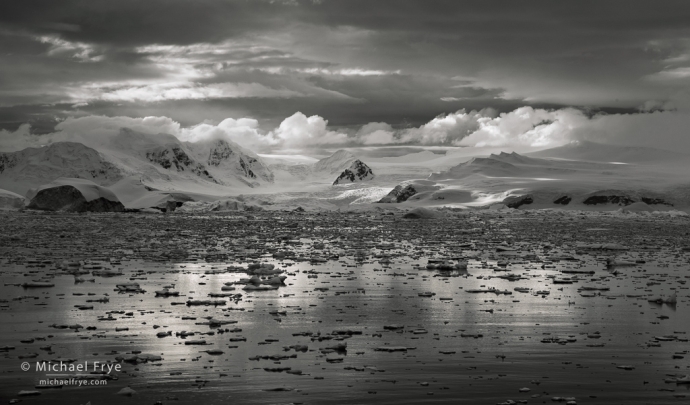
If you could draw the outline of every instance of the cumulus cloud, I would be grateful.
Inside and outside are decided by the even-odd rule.
[[[348,138],[346,134],[328,130],[327,125],[328,121],[321,117],[316,115],[308,117],[300,112],[298,112],[282,121],[279,127],[270,133],[269,135],[278,140],[284,145],[288,147],[307,147],[311,145],[341,144],[347,142]]]
[[[199,142],[220,139],[230,140],[254,151],[266,151],[274,149],[307,148],[314,146],[334,144],[344,144],[348,142],[348,136],[344,133],[328,130],[328,121],[317,115],[308,117],[299,111],[282,121],[279,127],[269,132],[261,131],[258,121],[252,118],[226,119],[217,124],[203,123],[189,127],[182,127],[180,123],[168,117],[161,116],[157,117],[152,116],[144,118],[95,116],[71,117],[57,124],[54,132],[44,135],[32,135],[28,124],[22,125],[15,131],[0,131],[0,151],[14,151],[29,147],[37,147],[56,142],[66,141],[79,142],[95,148],[110,144],[114,137],[118,135],[123,128],[128,128],[137,133],[172,135],[185,142]]]
[[[167,117],[156,117],[152,116],[140,118],[136,118],[119,116],[115,117],[99,116],[85,116],[87,117],[68,118],[55,126],[56,132],[50,135],[57,139],[66,139],[67,137],[80,139],[95,138],[105,138],[119,132],[121,128],[128,128],[136,132],[151,134],[157,134],[161,133],[170,134],[175,134],[179,132],[181,127],[179,123]]]
[[[328,130],[328,121],[317,115],[308,117],[300,111],[284,119],[276,129],[265,133],[261,131],[257,120],[249,118],[232,119],[228,118],[216,125],[204,123],[188,128],[182,128],[172,133],[183,141],[196,142],[212,139],[229,139],[243,146],[256,151],[267,151],[273,149],[306,149],[315,146],[347,144],[350,140],[346,133]]]
[[[355,136],[355,142],[359,144],[370,145],[405,144],[436,145],[453,145],[478,129],[480,125],[480,121],[495,116],[496,112],[491,109],[467,112],[463,109],[455,113],[438,116],[420,127],[395,130],[388,123],[374,122],[362,126]]]
[[[176,134],[180,132],[180,124],[167,117],[146,117],[142,118],[95,116],[87,116],[83,117],[70,117],[57,124],[54,132],[43,135],[31,134],[29,124],[21,125],[15,132],[5,131],[0,131],[0,150],[7,151],[19,150],[28,147],[38,147],[57,142],[78,142],[93,147],[97,147],[109,143],[112,138],[120,132],[122,128],[129,128],[136,132],[150,134]]]
[[[365,145],[388,144],[394,143],[396,142],[394,130],[390,124],[383,122],[373,122],[363,125],[356,135],[357,142]]]
[[[57,124],[53,133],[42,135],[32,135],[28,124],[21,125],[16,131],[0,131],[0,150],[9,151],[19,150],[28,147],[37,147],[56,142],[70,141],[83,143],[89,146],[97,148],[110,143],[120,132],[125,127],[137,133],[157,135],[162,134],[172,135],[185,142],[198,142],[219,139],[223,139],[233,141],[250,149],[259,150],[275,144],[275,140],[260,133],[258,121],[247,118],[236,119],[229,118],[215,125],[205,123],[185,128],[179,123],[168,117],[145,117],[141,118],[96,116],[69,118]]]
[[[572,109],[564,109],[552,111],[541,109],[535,109],[531,107],[521,107],[511,112],[501,114],[496,117],[481,117],[477,119],[478,128],[461,139],[454,140],[453,144],[460,146],[511,146],[516,145],[536,147],[552,146],[568,142],[574,128],[585,125],[587,120],[582,112]]]
[[[677,108],[674,102],[669,100],[646,100],[642,105],[638,107],[639,110],[645,112],[651,112],[661,110],[673,110]]]
[[[685,108],[676,108],[685,104],[675,101],[676,110],[661,110],[631,114],[600,114],[590,117],[581,111],[571,108],[551,110],[522,107],[510,112],[499,114],[492,110],[484,110],[467,112],[463,110],[443,116],[439,116],[419,127],[396,131],[382,123],[372,123],[362,127],[356,138],[358,144],[373,145],[399,144],[444,145],[475,147],[504,147],[508,150],[515,147],[545,148],[558,146],[573,141],[582,140],[631,146],[641,146],[690,151],[690,134],[686,131],[690,124],[690,112]]]
[[[17,130],[13,131],[4,130],[0,130],[0,151],[13,151],[22,149],[28,147],[36,147],[41,145],[41,137],[36,135],[31,135],[31,128],[30,124],[26,123],[19,126]]]
[[[453,143],[460,146],[495,146],[508,148],[512,146],[553,147],[575,140],[584,140],[628,146],[637,146],[667,149],[690,152],[690,136],[686,130],[690,125],[690,114],[684,109],[669,111],[661,111],[633,114],[599,114],[590,118],[578,110],[567,108],[553,111],[523,107],[509,113],[502,114],[492,119],[484,118],[479,120],[479,128],[469,135]]]
[[[279,143],[275,138],[262,134],[259,128],[259,121],[249,118],[242,118],[238,119],[228,118],[215,125],[204,123],[188,128],[182,129],[177,136],[182,140],[192,143],[217,139],[231,140],[239,144],[252,150],[264,150]]]
[[[434,118],[425,124],[415,128],[395,129],[386,122],[372,122],[350,132],[329,129],[327,120],[317,115],[307,116],[300,111],[284,119],[277,128],[269,131],[262,130],[258,120],[251,118],[228,118],[218,123],[206,123],[185,127],[168,117],[145,117],[141,118],[94,116],[69,118],[57,124],[54,132],[46,135],[33,135],[28,124],[21,125],[16,131],[0,131],[0,150],[9,151],[61,141],[81,142],[93,147],[106,144],[124,128],[147,134],[169,134],[187,142],[198,142],[216,139],[226,139],[257,152],[272,152],[330,146],[344,147],[362,145],[440,145],[474,147],[537,148],[554,147],[575,140],[584,140],[625,145],[654,147],[690,151],[690,140],[686,128],[690,127],[690,114],[685,110],[659,110],[634,114],[601,114],[590,117],[579,110],[568,108],[551,110],[522,107],[513,111],[499,114],[489,109],[468,112],[464,110]]]
[[[400,139],[405,143],[418,143],[424,145],[453,144],[467,136],[477,129],[480,120],[491,117],[496,113],[491,109],[486,109],[479,111],[472,111],[468,113],[463,109],[455,113],[436,117],[429,122],[417,128],[408,129],[403,132]]]
[[[328,121],[317,115],[308,117],[300,111],[284,119],[277,128],[266,133],[261,132],[258,120],[247,118],[236,119],[228,118],[216,125],[208,124],[201,124],[188,128],[182,128],[172,133],[183,141],[196,142],[211,139],[229,139],[252,150],[263,151],[271,149],[307,149],[314,146],[346,144],[351,141],[345,133],[334,131],[328,129]]]

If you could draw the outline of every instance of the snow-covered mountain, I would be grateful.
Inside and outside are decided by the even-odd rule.
[[[340,175],[333,183],[333,185],[348,183],[352,183],[365,181],[373,179],[375,176],[371,168],[364,163],[360,159],[355,159],[350,166],[343,171]]]
[[[136,175],[144,184],[163,190],[182,190],[198,192],[211,192],[220,188],[251,188],[273,182],[273,174],[257,155],[230,141],[218,140],[195,143],[182,142],[172,135],[162,134],[155,135],[139,133],[123,128],[117,135],[96,139],[89,139],[86,144],[71,142],[57,142],[41,148],[28,148],[17,152],[0,154],[0,187],[23,195],[30,189],[50,182],[60,177],[79,178],[90,180],[101,186],[109,186],[128,176]]]
[[[218,179],[223,179],[229,175],[234,176],[239,176],[248,180],[254,185],[260,185],[260,182],[266,182],[270,183],[274,181],[274,175],[267,165],[262,162],[261,158],[252,152],[245,149],[233,142],[219,139],[205,142],[189,143],[185,144],[197,159],[204,163],[208,172]]]
[[[315,174],[325,175],[340,174],[342,171],[351,166],[352,162],[357,160],[356,156],[345,150],[338,150],[330,156],[320,160],[313,165],[313,170]]]
[[[411,183],[406,185],[398,185],[392,190],[388,194],[378,201],[378,203],[399,203],[407,201],[407,200],[418,192],[416,188]]]
[[[407,181],[392,190],[381,202],[404,202],[410,205],[446,205],[485,206],[495,203],[502,203],[509,207],[532,208],[550,208],[599,209],[616,208],[639,202],[660,209],[671,207],[686,207],[690,205],[690,182],[688,178],[690,170],[683,155],[675,152],[646,148],[635,148],[586,142],[576,143],[526,156],[514,152],[510,153],[502,152],[483,157],[475,157],[442,171],[433,173],[425,180]],[[414,189],[413,195],[408,197],[413,191],[406,187],[410,183]]]
[[[199,190],[216,185],[234,187],[253,187],[272,182],[272,174],[256,155],[227,140],[218,140],[196,143],[182,142],[174,136],[165,134],[142,134],[123,128],[118,134],[95,147],[118,165],[125,168],[128,174],[140,174],[145,182],[151,182],[154,186],[164,189],[193,188]]]
[[[328,182],[334,185],[372,180],[375,176],[373,170],[367,165],[350,152],[345,150],[338,150],[330,156],[319,160],[313,164],[276,164],[271,166],[281,180],[286,181],[302,181],[309,180],[319,182]]]
[[[574,141],[570,143],[562,146],[530,153],[530,156],[545,158],[552,158],[573,160],[603,162],[615,162],[633,164],[664,163],[669,161],[686,160],[690,158],[687,154],[678,152],[646,147],[612,145],[588,141]]]
[[[459,179],[478,174],[483,176],[500,177],[533,176],[542,177],[546,174],[563,173],[571,172],[576,163],[572,163],[564,161],[560,162],[555,162],[551,160],[529,157],[512,152],[512,153],[501,152],[497,154],[492,154],[487,157],[475,157],[466,162],[458,164],[443,172],[435,173],[430,176],[430,180],[453,179]]]
[[[275,175],[276,182],[286,182],[303,181],[313,176],[313,165],[307,164],[289,164],[279,163],[270,165],[270,168]]]
[[[87,179],[106,186],[113,184],[125,176],[125,171],[120,167],[107,159],[105,155],[80,143],[68,142],[59,142],[40,148],[27,148],[18,152],[0,153],[0,187],[24,196],[28,190],[50,182],[61,177]]]
[[[456,153],[421,159],[370,160],[368,164],[349,151],[340,150],[318,161],[313,158],[288,159],[282,154],[269,166],[257,155],[230,141],[217,139],[192,143],[164,134],[143,134],[125,129],[106,137],[84,139],[84,143],[58,142],[44,147],[0,154],[0,189],[26,196],[28,190],[50,183],[61,177],[87,180],[111,190],[127,209],[164,208],[172,204],[177,206],[194,201],[212,202],[242,194],[282,204],[301,204],[314,202],[336,206],[377,202],[401,204],[405,206],[446,206],[483,207],[498,203],[517,208],[615,209],[637,203],[646,204],[655,209],[673,209],[690,206],[690,167],[687,156],[672,151],[597,144],[589,142],[572,144],[527,155],[493,149],[482,155]]]

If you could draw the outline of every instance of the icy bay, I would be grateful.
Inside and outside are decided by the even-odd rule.
[[[390,403],[542,403],[554,400],[582,404],[615,403],[683,403],[690,395],[688,352],[688,288],[690,249],[688,218],[646,213],[554,211],[477,211],[443,210],[439,219],[405,219],[393,209],[370,212],[259,212],[247,215],[0,213],[0,261],[1,273],[0,400],[22,399],[27,403],[85,403],[97,398],[114,403]],[[85,373],[76,378],[107,380],[107,385],[41,389],[44,371],[22,371],[21,364],[40,362],[121,365],[120,373]]]

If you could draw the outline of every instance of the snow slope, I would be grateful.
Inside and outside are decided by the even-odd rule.
[[[690,206],[690,183],[688,161],[679,153],[645,148],[633,148],[596,144],[587,142],[524,155],[504,152],[483,157],[476,157],[445,170],[431,174],[428,178],[438,190],[431,193],[419,193],[402,204],[412,205],[450,205],[475,206],[482,206],[503,201],[507,198],[521,208],[540,208],[549,207],[587,209],[611,209],[641,201],[659,208]],[[536,156],[556,156],[553,158],[542,158]],[[441,192],[453,194],[443,196]]]
[[[213,194],[195,193],[182,190],[178,191],[160,190],[147,185],[143,182],[139,176],[130,176],[109,187],[110,190],[116,195],[126,208],[131,209],[158,208],[166,208],[168,201],[183,203],[197,201],[209,202],[224,198],[224,195]]]
[[[110,161],[101,153],[94,149],[79,143],[67,142],[59,142],[40,148],[28,148],[20,151],[7,153],[0,153],[0,187],[19,194],[24,195],[28,190],[50,182],[60,177],[89,179],[100,185],[110,185],[124,177],[125,171]]]
[[[358,158],[350,152],[345,150],[338,150],[330,156],[320,160],[313,165],[313,171],[316,175],[329,177],[334,174],[336,175],[341,173],[345,169],[349,167]]]
[[[656,210],[690,207],[690,164],[680,153],[606,145],[600,146],[590,142],[585,144],[575,144],[536,153],[521,154],[494,148],[461,148],[450,150],[445,154],[434,154],[415,151],[408,160],[404,156],[372,158],[367,164],[377,176],[363,182],[345,183],[330,187],[331,176],[343,165],[356,161],[357,157],[344,149],[312,165],[282,162],[272,166],[277,181],[270,188],[251,190],[255,198],[271,202],[267,209],[295,206],[329,209],[347,207],[360,209],[413,207],[420,206],[484,207],[503,202],[521,208],[546,208],[604,210],[616,210],[624,206],[638,202],[649,205]],[[316,167],[324,174],[320,176],[315,173]]]
[[[236,144],[221,140],[199,144],[183,143],[172,135],[162,134],[151,135],[139,133],[124,128],[117,134],[93,146],[103,153],[107,158],[130,174],[139,174],[143,181],[155,188],[171,190],[186,190],[194,192],[206,192],[220,186],[235,188],[256,187],[263,183],[272,181],[272,174],[256,155],[248,153]]]
[[[255,154],[228,140],[216,140],[200,143],[182,142],[172,135],[160,134],[155,135],[139,133],[123,128],[118,134],[101,138],[88,138],[88,145],[70,142],[59,142],[40,148],[28,148],[18,152],[0,154],[0,187],[21,194],[28,190],[50,182],[60,177],[81,178],[89,179],[100,185],[109,186],[126,177],[136,175],[143,184],[160,190],[225,195],[273,183],[274,175],[267,165]]]
[[[621,146],[598,143],[587,141],[575,141],[563,146],[529,153],[527,155],[536,157],[547,158],[553,158],[584,161],[607,162],[635,164],[646,163],[663,163],[669,161],[676,161],[690,158],[687,154],[672,151],[643,147]]]

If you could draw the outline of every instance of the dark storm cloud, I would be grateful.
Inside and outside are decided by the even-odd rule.
[[[67,40],[128,47],[156,43],[184,45],[200,42],[217,42],[234,36],[243,35],[248,31],[271,27],[279,22],[293,8],[274,3],[260,1],[170,0],[127,0],[111,1],[95,0],[91,1],[71,0],[23,0],[1,2],[0,7],[0,22],[11,28],[42,34],[60,33]]]
[[[645,33],[656,30],[686,30],[690,11],[685,1],[660,1],[653,4],[626,0],[588,1],[554,1],[546,0],[525,2],[509,1],[404,1],[397,0],[295,1],[149,0],[92,1],[69,0],[24,0],[3,2],[0,6],[0,21],[10,26],[44,33],[59,32],[70,40],[127,45],[144,45],[149,43],[188,44],[199,42],[216,42],[251,31],[271,30],[298,22],[329,26],[352,26],[378,31],[398,31],[453,36],[476,35],[481,43],[487,36],[532,35],[556,34],[562,38],[569,33],[588,34]],[[515,49],[507,44],[505,49]]]
[[[0,128],[13,129],[23,122],[33,122],[35,131],[58,118],[88,114],[141,116],[146,115],[168,116],[188,126],[206,120],[218,122],[227,117],[253,117],[270,129],[295,112],[325,117],[332,126],[357,127],[372,121],[386,121],[395,127],[423,124],[439,114],[490,107],[500,112],[522,107],[574,106],[601,109],[670,106],[678,91],[687,88],[690,75],[690,8],[686,1],[527,1],[409,1],[399,0],[297,1],[151,0],[141,1],[16,0],[0,2]]]

